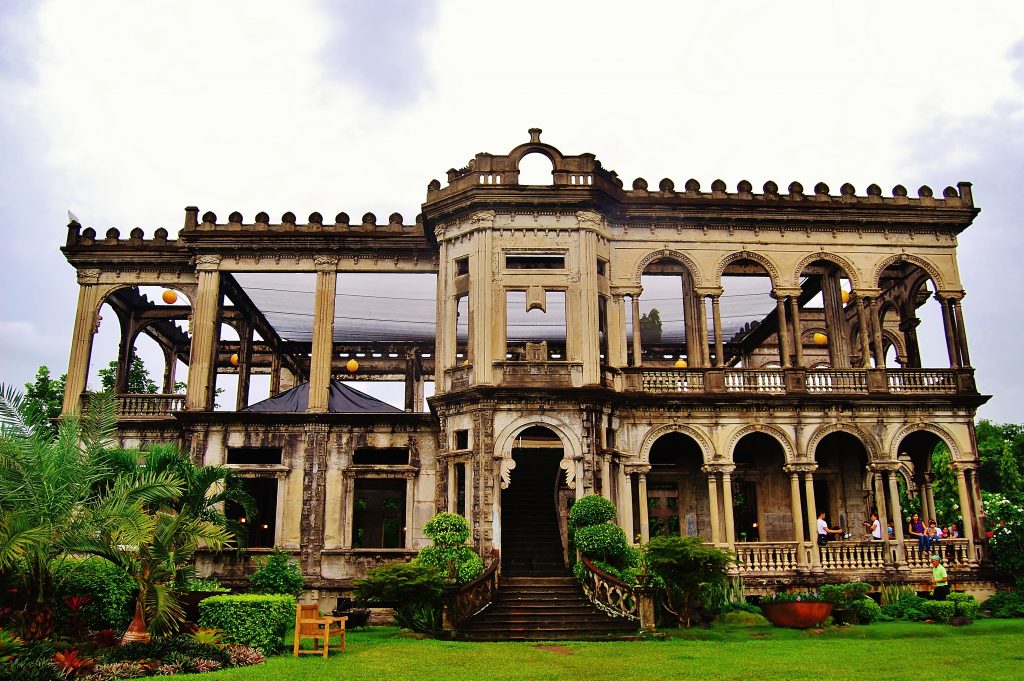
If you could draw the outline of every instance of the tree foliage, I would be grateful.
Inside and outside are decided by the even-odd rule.
[[[148,370],[140,357],[134,355],[130,368],[125,392],[131,394],[155,394],[159,392],[158,386],[151,378]],[[104,392],[115,392],[118,364],[118,360],[112,360],[106,368],[99,370],[102,388]]]
[[[642,314],[639,321],[640,333],[642,341],[646,343],[659,343],[662,339],[662,321],[660,317],[660,313],[657,308],[653,308],[649,313]]]
[[[55,379],[51,376],[49,367],[43,365],[38,368],[34,382],[25,384],[25,389],[22,408],[27,421],[37,425],[51,432],[55,432],[56,426],[52,424],[60,415],[62,410],[67,374]]]
[[[714,546],[705,545],[701,538],[695,536],[685,537],[656,537],[644,546],[644,556],[650,569],[662,578],[665,583],[663,606],[675,615],[685,626],[689,626],[693,610],[697,607],[696,596],[701,584],[721,584],[727,579],[727,570],[734,558],[726,551]]]

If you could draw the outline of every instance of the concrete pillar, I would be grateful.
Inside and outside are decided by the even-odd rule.
[[[959,368],[960,364],[956,344],[956,339],[953,324],[952,314],[948,300],[940,297],[936,294],[936,298],[940,303],[948,355],[951,368]]]
[[[797,542],[797,560],[798,566],[807,566],[807,555],[803,548],[805,541],[803,527],[803,513],[801,499],[801,493],[799,479],[799,472],[793,471],[790,476],[791,512],[794,530],[794,541]]]
[[[646,475],[645,473],[638,473],[638,502],[640,518],[640,526],[641,540],[644,544],[650,540],[649,515]]]
[[[861,366],[864,368],[870,368],[871,364],[871,356],[869,334],[869,322],[865,307],[864,297],[858,294],[855,299],[856,310],[858,318],[859,330],[858,334],[860,339],[862,360]]]
[[[795,363],[797,367],[805,367],[802,338],[802,326],[800,316],[799,296],[790,296],[790,313],[793,331],[793,338],[795,354]]]
[[[607,310],[608,357],[606,359],[606,364],[612,367],[620,368],[627,365],[627,345],[626,340],[624,302],[623,296],[615,294],[611,298]]]
[[[791,366],[789,339],[789,332],[787,327],[785,305],[785,296],[778,292],[774,292],[773,295],[776,299],[776,306],[779,346],[780,367],[787,368]]]
[[[720,294],[711,296],[712,302],[713,320],[715,344],[715,361],[714,366],[721,367],[725,365],[724,348],[724,340],[722,336],[722,326],[720,306]]]
[[[874,355],[876,368],[881,368],[885,366],[885,362],[884,345],[882,336],[881,323],[877,298],[871,298],[869,305],[869,314],[875,353]]]
[[[632,311],[632,335],[633,357],[633,366],[638,367],[642,366],[642,346],[640,328],[640,312],[639,293],[631,295]]]
[[[883,542],[887,548],[890,544],[890,539],[888,533],[888,520],[889,516],[887,506],[883,477],[883,473],[879,471],[873,472],[873,487],[875,498],[875,507],[878,515]],[[891,553],[887,549],[884,553],[883,560],[887,563],[891,562]]]
[[[192,338],[186,400],[186,410],[193,411],[211,410],[213,406],[214,371],[214,355],[219,339],[218,327],[219,305],[221,299],[219,270],[220,256],[212,255],[201,255],[196,257],[198,281],[198,289],[190,322],[190,331]]]
[[[811,535],[811,563],[812,569],[821,570],[821,564],[820,553],[817,541],[817,511],[814,498],[813,475],[811,471],[804,472],[804,483],[806,502],[806,512],[808,524],[808,530]]]
[[[968,547],[968,557],[971,562],[977,562],[976,548],[974,541],[974,519],[976,515],[968,489],[964,469],[958,466],[955,470],[957,480],[960,505],[962,513],[962,521],[964,537],[967,541]]]
[[[162,394],[170,394],[174,393],[174,385],[176,376],[177,358],[176,348],[172,346],[163,348],[165,363],[162,385]]]
[[[308,413],[328,412],[329,392],[332,371],[334,323],[337,276],[337,258],[319,255],[316,259],[317,268],[314,307],[313,334],[310,369]]]
[[[632,485],[630,476],[620,464],[619,471],[619,509],[618,507],[620,525],[626,534],[630,544],[635,544],[635,537],[633,523],[632,494]]]
[[[725,539],[730,548],[735,548],[735,537],[734,512],[731,484],[731,473],[727,471],[722,471],[722,486],[725,529]]]
[[[241,330],[239,347],[238,380],[236,399],[236,410],[241,410],[248,406],[250,389],[253,331],[250,325],[245,324]]]
[[[905,565],[906,561],[904,541],[904,533],[902,513],[900,508],[898,487],[896,477],[897,473],[894,469],[887,472],[892,517],[894,524],[894,530],[896,545],[896,556],[898,565]]]
[[[722,543],[721,524],[719,512],[720,510],[719,506],[717,489],[718,485],[717,480],[717,474],[712,470],[706,471],[708,484],[710,517],[711,527],[711,543],[718,544]]]
[[[709,348],[708,329],[706,311],[706,302],[704,296],[697,296],[696,299],[698,328],[700,336],[700,367],[707,367],[711,366],[709,354]]]
[[[951,299],[954,319],[957,331],[957,338],[959,347],[961,363],[962,367],[970,367],[971,365],[962,311],[961,304],[956,298]]]
[[[62,412],[63,416],[79,412],[81,395],[86,389],[93,339],[99,325],[100,287],[94,283],[85,283],[86,278],[98,279],[98,271],[94,273],[79,272],[80,285],[73,336],[71,346]]]

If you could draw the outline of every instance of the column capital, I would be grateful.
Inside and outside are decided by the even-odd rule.
[[[734,464],[719,464],[707,464],[701,467],[701,471],[707,474],[713,474],[717,473],[730,474],[735,471],[736,467]]]
[[[898,461],[880,461],[869,464],[867,468],[869,472],[877,473],[884,472],[894,472],[898,471],[900,465]]]
[[[711,286],[699,286],[694,288],[694,290],[699,296],[717,298],[724,294],[724,288]]]
[[[630,473],[646,474],[650,472],[651,468],[650,464],[635,463],[633,464],[625,464],[623,467],[626,473]]]
[[[978,469],[978,464],[975,462],[964,462],[952,461],[949,465],[954,472],[964,472]]]
[[[214,271],[219,270],[219,266],[222,259],[221,255],[209,254],[203,254],[195,256],[195,262],[197,271]]]
[[[802,293],[802,289],[798,287],[792,288],[784,287],[780,287],[773,290],[772,296],[776,298],[781,297],[800,296]]]
[[[80,285],[93,284],[99,283],[99,279],[101,272],[101,270],[97,268],[89,268],[87,269],[82,269],[77,271],[77,280]]]
[[[958,302],[965,298],[966,292],[962,290],[941,290],[936,292],[934,296],[936,300]]]
[[[817,470],[817,465],[813,463],[794,463],[790,464],[783,465],[783,471],[790,474],[807,473],[812,473]]]
[[[338,256],[324,255],[318,255],[314,257],[314,265],[318,273],[319,272],[331,272],[336,271],[339,260]]]
[[[881,295],[881,289],[873,288],[868,288],[864,287],[851,292],[851,295],[855,298],[859,297],[866,300],[869,299],[874,299]]]

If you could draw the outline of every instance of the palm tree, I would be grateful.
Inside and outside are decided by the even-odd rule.
[[[147,506],[178,495],[183,486],[179,478],[169,472],[147,471],[131,478],[111,480],[111,471],[105,452],[112,446],[114,433],[113,400],[104,396],[90,401],[90,409],[82,418],[66,417],[54,432],[41,428],[39,422],[26,412],[20,392],[0,385],[0,569],[12,569],[19,574],[27,592],[25,638],[31,640],[49,637],[54,629],[53,601],[58,585],[54,580],[76,543],[95,534],[101,528],[114,529],[127,543],[143,539],[151,526]]]

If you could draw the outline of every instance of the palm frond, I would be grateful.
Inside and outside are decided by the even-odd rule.
[[[11,433],[21,437],[29,437],[33,430],[32,424],[26,419],[24,395],[13,385],[0,384],[0,432]]]

